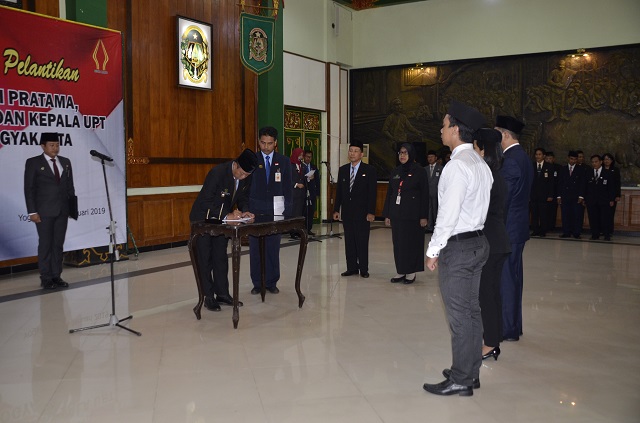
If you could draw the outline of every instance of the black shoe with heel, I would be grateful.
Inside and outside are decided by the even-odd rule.
[[[495,347],[490,351],[482,356],[482,360],[484,360],[493,357],[495,361],[496,360],[497,360],[501,352],[499,347]]]

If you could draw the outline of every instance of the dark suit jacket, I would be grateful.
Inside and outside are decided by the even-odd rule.
[[[433,176],[430,175],[430,165],[425,166],[424,169],[426,170],[428,183],[429,187],[429,192],[432,197],[434,196],[437,197],[438,193],[438,183],[443,170],[443,166],[436,163],[434,167]]]
[[[558,178],[557,191],[557,195],[561,200],[563,204],[577,203],[579,197],[584,197],[585,179],[585,168],[582,166],[574,165],[574,171],[570,174],[568,165],[565,165],[560,169]]]
[[[500,173],[491,171],[494,180],[490,194],[490,202],[487,215],[485,222],[483,231],[489,243],[490,249],[490,254],[503,254],[511,252],[511,243],[505,225],[505,213],[507,190],[506,182]]]
[[[427,174],[419,164],[414,163],[408,173],[402,172],[402,166],[396,167],[391,173],[386,195],[383,212],[383,217],[392,219],[415,220],[428,219],[429,196],[430,188],[427,179]],[[401,200],[399,206],[396,202],[399,188],[401,189]],[[403,186],[400,188],[401,181]]]
[[[615,201],[616,193],[616,183],[614,173],[610,170],[606,170],[601,166],[601,171],[599,176],[596,180],[593,169],[586,171],[585,186],[584,193],[585,191],[584,199],[588,206],[599,205],[609,205],[610,202]]]
[[[69,197],[74,196],[75,192],[73,181],[73,174],[70,160],[61,156],[57,156],[57,160],[62,166],[63,170],[60,176],[60,183],[57,182],[54,174],[48,162],[49,158],[43,154],[27,159],[25,166],[24,183],[24,190],[27,209],[28,214],[37,213],[42,217],[54,217],[63,214],[69,214]]]
[[[291,215],[293,206],[292,201],[292,189],[293,185],[290,159],[274,151],[271,162],[269,184],[267,184],[266,178],[265,161],[262,153],[259,150],[256,154],[259,165],[252,175],[251,187],[249,199],[249,211],[255,214],[273,214],[273,198],[276,196],[284,196],[285,200],[285,215]],[[281,182],[275,182],[275,175],[278,170],[281,174]]]
[[[308,173],[309,167],[313,170],[315,170],[314,179],[310,181],[306,181],[306,178],[305,178],[307,189],[309,192],[309,196],[312,200],[320,195],[320,173],[317,167],[312,163],[308,164],[310,165],[303,164],[304,174]]]
[[[214,167],[210,170],[205,179],[203,186],[192,207],[189,218],[191,222],[202,221],[208,217],[213,218],[222,219],[233,210],[233,206],[237,204],[239,210],[244,211],[248,211],[248,194],[252,176],[247,177],[239,182],[237,191],[234,194],[235,186],[235,182],[232,172],[232,165],[233,161],[229,161]]]
[[[531,190],[530,200],[533,202],[546,202],[548,198],[555,198],[555,184],[554,171],[552,167],[549,163],[543,162],[542,169],[539,173],[537,167],[537,163],[533,163],[533,184]]]
[[[349,219],[361,219],[365,220],[367,214],[375,214],[377,177],[373,167],[361,161],[351,192],[349,191],[350,173],[351,164],[349,163],[340,167],[339,169],[334,208],[334,212],[341,212],[341,216],[342,220]]]
[[[521,145],[515,145],[507,150],[504,155],[504,161],[500,173],[504,177],[507,187],[506,218],[506,227],[511,243],[516,244],[520,244],[526,242],[529,238],[529,204],[530,192],[533,180],[533,173],[531,161],[524,150]]]

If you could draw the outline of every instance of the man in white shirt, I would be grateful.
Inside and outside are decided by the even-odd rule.
[[[444,145],[452,149],[451,161],[443,168],[438,187],[439,208],[435,229],[427,250],[426,267],[432,271],[439,267],[440,288],[450,328],[452,347],[452,367],[443,371],[446,380],[438,384],[424,384],[423,388],[428,392],[439,395],[449,395],[472,396],[474,387],[479,388],[479,370],[482,359],[482,323],[479,302],[479,287],[482,268],[489,255],[489,245],[482,231],[488,210],[493,177],[489,168],[484,161],[473,149],[473,133],[484,125],[485,119],[478,110],[454,101],[443,120],[441,136]]]

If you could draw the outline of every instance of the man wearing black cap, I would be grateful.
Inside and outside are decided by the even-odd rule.
[[[489,255],[489,245],[482,230],[487,216],[493,179],[489,168],[484,161],[473,149],[473,133],[484,125],[485,120],[478,110],[454,101],[444,118],[441,136],[444,145],[452,149],[451,159],[443,169],[438,186],[438,193],[440,201],[435,229],[427,250],[426,267],[432,271],[439,267],[440,288],[451,333],[452,351],[452,367],[443,371],[446,380],[438,384],[424,384],[423,388],[428,392],[439,395],[449,395],[472,396],[474,387],[479,388],[479,371],[482,359],[483,334],[479,296],[481,271]]]
[[[30,220],[36,224],[39,239],[38,248],[38,263],[42,287],[46,289],[64,288],[68,287],[68,283],[61,279],[63,248],[70,211],[69,206],[69,199],[75,196],[71,163],[69,159],[58,155],[60,149],[58,133],[42,133],[40,140],[43,154],[27,159],[25,167],[24,182],[25,199]]]
[[[504,157],[503,165],[500,171],[507,185],[507,200],[505,209],[506,221],[506,227],[511,244],[511,252],[503,268],[501,283],[503,314],[503,336],[505,340],[517,341],[522,332],[523,252],[525,244],[529,237],[529,202],[534,170],[530,159],[518,141],[521,132],[524,127],[523,123],[510,116],[497,116],[495,129],[502,133],[502,145]]]
[[[568,158],[568,164],[560,169],[558,178],[557,193],[557,201],[561,208],[562,230],[561,238],[567,238],[571,236],[577,239],[581,238],[581,233],[583,224],[584,208],[583,202],[585,181],[586,175],[584,169],[586,167],[578,165],[578,153],[575,151],[569,151]]]
[[[251,181],[249,177],[257,166],[257,159],[254,152],[246,148],[237,159],[216,166],[210,170],[198,195],[192,207],[189,218],[191,222],[201,221],[207,219],[235,219],[244,217],[253,218],[253,214],[248,212],[248,194]],[[202,235],[196,239],[199,266],[198,270],[202,284],[205,290],[205,308],[214,311],[221,311],[220,303],[232,305],[233,300],[229,293],[227,248],[228,239],[222,235],[218,236]],[[234,210],[236,204],[238,208]]]
[[[333,220],[341,219],[343,223],[347,269],[341,275],[346,277],[360,273],[361,278],[369,278],[368,257],[368,249],[370,230],[370,223],[375,220],[376,192],[377,177],[375,170],[372,166],[362,162],[364,144],[358,141],[352,141],[349,147],[348,156],[350,163],[342,166],[339,169]]]

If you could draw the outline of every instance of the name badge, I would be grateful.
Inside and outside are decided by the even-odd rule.
[[[401,201],[401,197],[399,194],[396,199],[396,204],[399,205]]]
[[[435,175],[436,177],[440,176],[440,172],[436,172]]]
[[[608,181],[606,179],[604,180],[603,181],[603,185],[606,185]]]
[[[278,170],[275,174],[275,182],[281,182],[281,172],[279,171]]]

